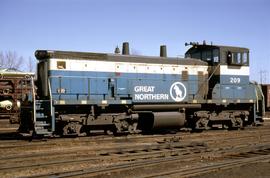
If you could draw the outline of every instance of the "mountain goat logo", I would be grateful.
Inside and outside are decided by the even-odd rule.
[[[180,82],[176,82],[172,84],[170,88],[170,95],[173,100],[177,102],[183,101],[186,96],[186,88],[184,84]]]

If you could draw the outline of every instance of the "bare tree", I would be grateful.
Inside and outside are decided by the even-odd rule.
[[[30,57],[29,56],[27,66],[26,67],[26,71],[33,72],[34,72],[35,68],[35,61]]]
[[[0,67],[3,68],[12,68],[20,70],[24,67],[23,66],[24,58],[22,56],[18,56],[18,54],[14,51],[8,51],[6,52],[0,52]]]

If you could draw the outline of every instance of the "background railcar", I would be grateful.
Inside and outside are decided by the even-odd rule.
[[[27,98],[32,91],[32,87],[31,80],[34,76],[34,73],[24,72],[19,71],[14,69],[13,69],[4,68],[0,69],[0,130],[4,132],[5,131],[16,130],[18,127],[18,125],[11,125],[8,123],[15,124],[19,124],[20,122],[20,114],[22,102],[26,101],[29,98]]]
[[[264,96],[265,103],[264,104],[266,113],[266,117],[268,117],[269,119],[270,115],[270,84],[262,84],[262,89]]]
[[[4,68],[6,69],[0,69],[0,119],[3,118],[7,118],[9,119],[11,123],[19,123],[20,121],[19,115],[21,103],[22,102],[27,99],[27,95],[32,89],[31,82],[31,78],[34,77],[34,73],[24,72],[19,71],[14,69],[10,69]]]

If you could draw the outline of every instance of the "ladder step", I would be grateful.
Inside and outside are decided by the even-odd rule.
[[[35,127],[36,132],[44,132],[44,131],[48,132],[49,130],[42,127]]]
[[[36,100],[35,99],[36,103],[49,102],[51,101],[49,100]]]
[[[52,134],[52,132],[45,131],[43,132],[38,132],[36,131],[37,136],[38,135],[51,136]]]
[[[39,119],[44,119],[49,117],[47,116],[40,116],[36,115],[36,118]]]
[[[35,129],[38,130],[49,130],[41,126],[35,126]]]
[[[36,106],[36,110],[41,111],[45,110],[43,109],[45,108],[37,107]]]
[[[47,121],[36,121],[36,124],[42,124],[47,123]]]
[[[44,127],[35,127],[35,131],[38,132],[49,132],[49,130],[47,129],[42,128]]]
[[[52,126],[50,122],[51,122],[50,109],[50,100],[36,100],[35,103],[36,108],[35,109],[36,115],[35,113],[36,120],[35,127],[35,131],[37,135],[49,136],[52,135],[51,129]]]
[[[47,123],[39,123],[41,124],[36,124],[35,123],[36,127],[43,126],[51,126],[51,124]]]

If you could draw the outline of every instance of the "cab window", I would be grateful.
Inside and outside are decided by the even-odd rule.
[[[248,63],[248,53],[246,52],[240,53],[242,52],[233,52],[233,53],[229,51],[227,53],[227,61],[229,65],[247,65]]]
[[[239,65],[241,65],[242,62],[241,57],[241,53],[233,53],[232,59],[233,57],[233,63]]]
[[[57,61],[57,69],[66,69],[66,62],[64,61]]]
[[[245,51],[242,55],[242,61],[244,65],[247,65],[248,63],[248,55]]]
[[[209,64],[218,63],[220,62],[220,56],[219,51],[220,53],[219,49],[200,49],[196,50],[195,52],[195,50],[189,53],[186,53],[185,57],[188,58],[189,58],[189,57],[198,59],[208,62]]]
[[[214,63],[218,63],[219,61],[219,50],[218,49],[214,49],[213,52],[213,61]]]
[[[205,50],[207,51],[202,51],[202,60],[207,61],[211,61],[212,59],[212,52],[209,50]]]
[[[195,52],[197,53],[192,53],[191,55],[191,59],[192,58],[200,59],[201,57],[201,52]]]

